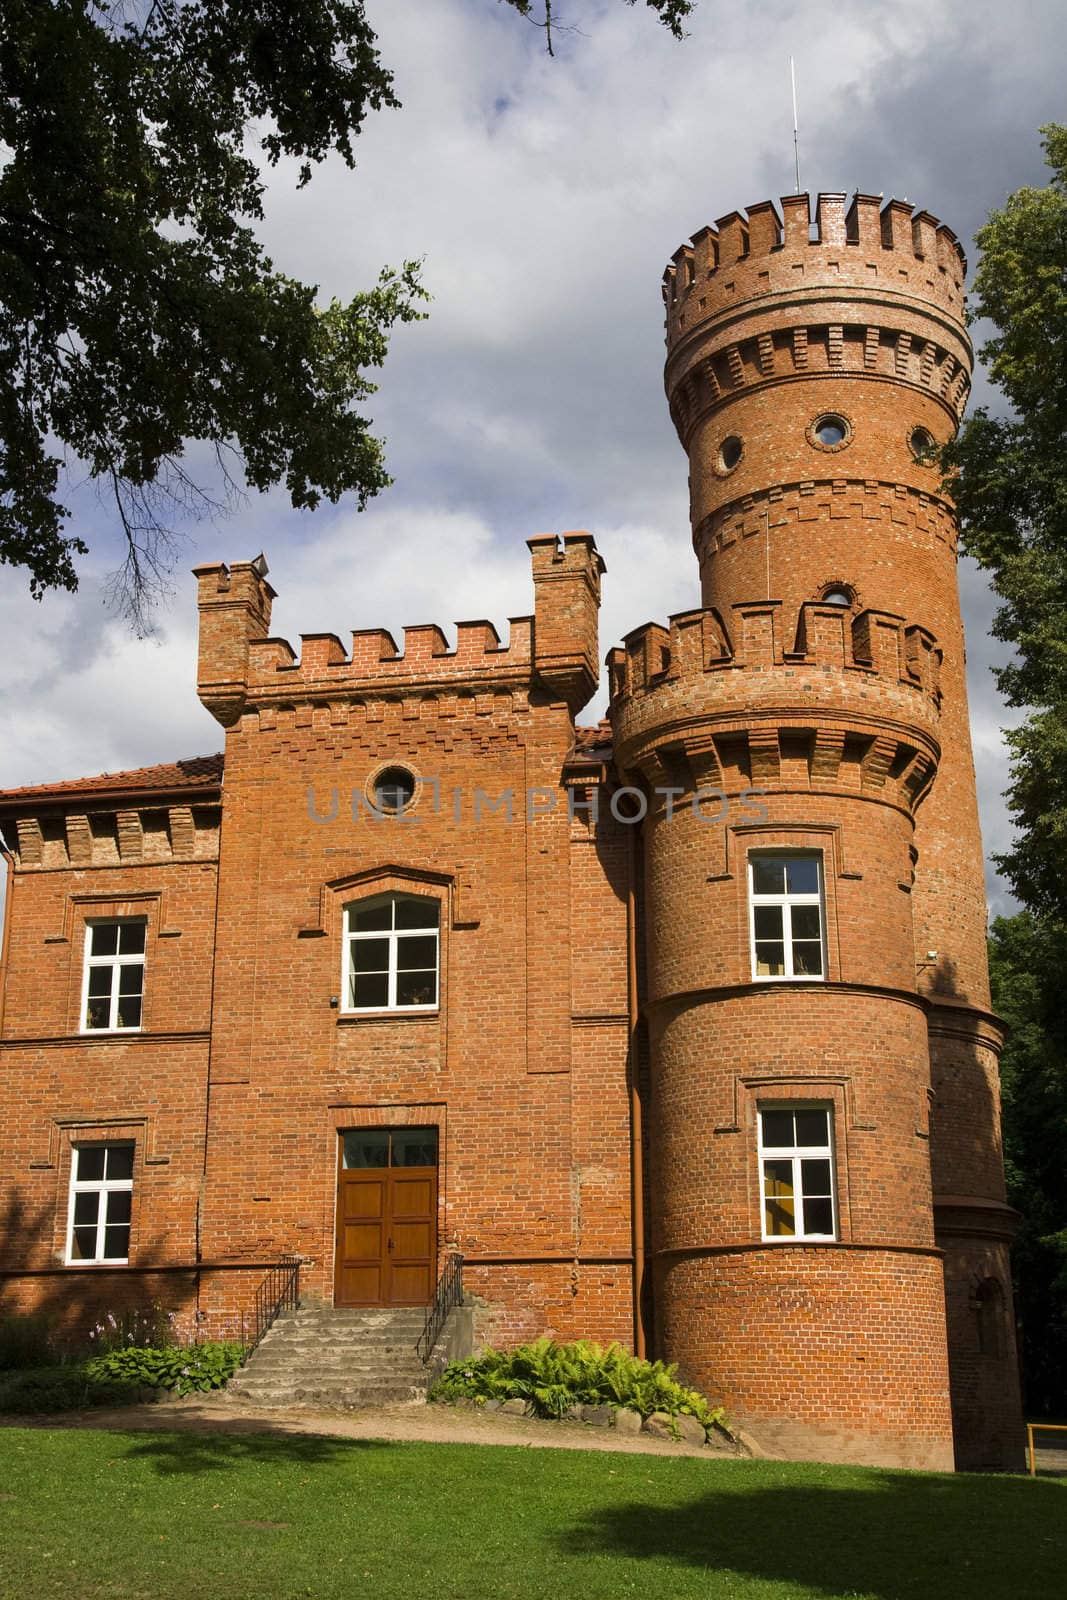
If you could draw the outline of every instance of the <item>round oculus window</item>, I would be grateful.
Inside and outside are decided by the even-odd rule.
[[[379,812],[390,815],[398,815],[409,807],[415,795],[415,779],[407,769],[397,766],[386,767],[373,781],[374,804]]]
[[[720,445],[717,464],[721,472],[731,472],[739,463],[743,454],[743,443],[740,437],[732,435],[725,438]]]
[[[822,596],[822,603],[838,606],[845,608],[851,606],[853,602],[853,596],[850,590],[843,586],[835,585],[826,589]]]
[[[826,449],[838,449],[849,441],[851,433],[848,421],[838,413],[824,413],[816,419],[811,426],[810,433],[813,441]]]

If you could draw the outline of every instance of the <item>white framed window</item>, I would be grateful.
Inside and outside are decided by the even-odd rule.
[[[761,981],[781,978],[815,982],[825,977],[825,951],[821,853],[752,852],[749,857],[750,930],[753,979]]]
[[[132,1204],[134,1143],[124,1142],[73,1145],[66,1253],[67,1264],[109,1263],[120,1264],[128,1263]]]
[[[81,1031],[135,1031],[141,1028],[145,968],[146,918],[98,920],[87,923],[81,1018]]]
[[[437,900],[427,896],[388,892],[349,904],[345,914],[345,969],[342,977],[346,1011],[427,1011],[438,1006],[440,906]]]
[[[762,1233],[764,1239],[832,1239],[836,1237],[836,1216],[831,1108],[798,1102],[787,1106],[759,1107],[759,1153],[762,1200]]]

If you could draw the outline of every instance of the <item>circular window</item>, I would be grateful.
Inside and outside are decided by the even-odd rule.
[[[413,799],[415,791],[415,781],[413,776],[407,769],[397,766],[390,766],[381,771],[373,781],[374,802],[377,810],[385,814],[398,815],[409,807]]]
[[[922,465],[933,465],[937,451],[937,445],[933,435],[925,428],[920,426],[915,428],[910,432],[908,442],[911,453],[916,462]]]
[[[854,598],[852,592],[844,586],[835,585],[826,589],[821,597],[823,603],[843,607],[851,606]]]
[[[811,425],[809,435],[812,442],[825,449],[833,450],[841,448],[850,441],[851,431],[848,420],[838,413],[824,413],[816,418]]]
[[[721,472],[731,472],[739,463],[743,454],[743,443],[739,436],[731,435],[724,439],[720,445],[717,464]]]

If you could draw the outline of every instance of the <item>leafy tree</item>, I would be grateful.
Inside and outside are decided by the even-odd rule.
[[[1009,401],[1012,415],[1000,418],[978,409],[945,455],[946,465],[960,473],[954,491],[960,513],[965,547],[989,572],[1001,604],[992,627],[996,636],[1014,646],[1014,659],[996,674],[1008,704],[1029,709],[1025,722],[1007,735],[1013,758],[1009,804],[1019,830],[1016,844],[997,860],[1023,904],[1067,922],[1067,126],[1050,125],[1041,131],[1053,182],[1044,189],[1022,188],[976,234],[981,253],[972,295],[972,316],[990,319],[994,333],[981,349],[992,379]]]
[[[548,54],[554,55],[553,37],[555,32],[581,32],[580,28],[575,24],[561,20],[560,15],[555,9],[555,0],[540,0],[539,6],[532,0],[504,0],[527,19],[543,30]],[[676,38],[684,37],[684,21],[693,12],[695,0],[645,0],[646,6],[660,14],[660,19]],[[631,6],[636,5],[636,0],[625,0]]]
[[[1023,1214],[1012,1254],[1027,1413],[1067,1418],[1067,1071],[1067,925],[1025,912],[994,921],[990,942],[990,964],[994,1006],[1011,1027],[1001,1062],[1004,1137],[1008,1199]]]
[[[111,490],[128,553],[121,591],[136,622],[172,557],[168,527],[173,513],[212,510],[213,501],[182,461],[189,440],[215,447],[229,488],[240,480],[260,491],[283,481],[295,508],[354,493],[360,506],[388,483],[381,445],[357,408],[375,389],[367,370],[381,365],[393,325],[421,316],[416,264],[384,270],[375,287],[320,310],[315,289],[278,272],[255,238],[264,187],[256,157],[297,160],[300,185],[331,150],[353,163],[353,142],[369,112],[398,105],[361,0],[6,0],[0,14],[0,560],[27,569],[32,593],[77,586],[75,557],[87,550],[60,498],[61,469],[70,457]],[[646,0],[673,34],[680,35],[690,0]],[[505,1],[551,36],[552,6],[536,14],[529,0]]]

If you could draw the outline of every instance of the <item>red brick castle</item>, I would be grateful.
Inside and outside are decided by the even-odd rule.
[[[782,1452],[928,1467],[1015,1464],[1019,1423],[996,1064],[1001,1029],[989,1012],[982,860],[969,738],[953,515],[931,455],[957,427],[973,358],[963,323],[964,257],[950,229],[903,203],[822,194],[732,213],[679,249],[666,273],[668,400],[688,461],[701,608],[633,631],[609,656],[610,721],[593,730],[575,724],[597,683],[600,558],[588,533],[531,539],[535,615],[512,622],[506,646],[488,622],[460,623],[454,650],[435,626],[406,629],[402,651],[386,632],[302,636],[299,653],[272,635],[265,562],[199,567],[200,697],[226,730],[225,755],[0,795],[10,871],[0,1030],[4,1306],[43,1306],[74,1325],[101,1309],[158,1302],[203,1334],[238,1333],[264,1275],[283,1257],[301,1257],[301,1294],[335,1307],[423,1306],[456,1252],[486,1340],[588,1336],[663,1356]]]

